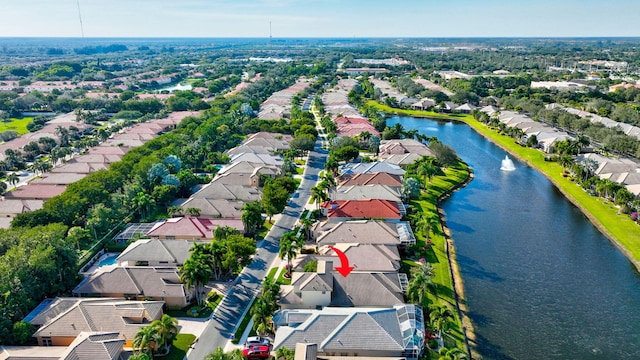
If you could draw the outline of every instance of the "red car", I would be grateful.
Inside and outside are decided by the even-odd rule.
[[[256,346],[250,346],[242,350],[242,354],[244,358],[249,359],[266,359],[270,357],[270,347],[265,345],[260,345]]]

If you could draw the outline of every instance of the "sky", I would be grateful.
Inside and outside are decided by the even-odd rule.
[[[583,37],[640,36],[640,1],[634,0],[399,0],[392,1],[363,0],[0,0],[0,37],[148,37],[268,37],[270,32],[274,38],[309,37],[425,37]]]

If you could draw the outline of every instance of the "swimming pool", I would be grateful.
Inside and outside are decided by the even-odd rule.
[[[115,265],[117,261],[116,261],[119,254],[112,254],[99,261],[98,266],[99,267],[107,266],[111,265]]]

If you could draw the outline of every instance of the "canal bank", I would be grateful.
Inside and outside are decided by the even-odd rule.
[[[453,282],[452,286],[458,314],[461,320],[463,333],[468,354],[471,359],[482,359],[481,355],[476,350],[477,345],[475,332],[472,321],[468,315],[469,311],[466,302],[464,292],[464,285],[457,260],[456,250],[451,232],[446,223],[446,216],[442,210],[441,203],[445,200],[450,197],[452,193],[464,187],[472,181],[474,176],[472,167],[468,167],[468,175],[465,180],[439,196],[436,203],[440,224],[443,230],[446,244],[446,251],[449,264],[449,269]]]
[[[590,222],[618,248],[628,259],[640,274],[640,228],[626,216],[618,215],[615,206],[609,203],[605,203],[602,199],[589,195],[579,186],[568,178],[562,176],[563,170],[561,166],[554,162],[548,162],[544,160],[545,154],[538,150],[521,146],[513,138],[498,133],[484,124],[474,119],[471,115],[457,114],[447,115],[424,111],[396,109],[371,101],[366,105],[374,106],[385,113],[408,117],[462,122],[466,124],[479,134],[507,152],[514,157],[539,171],[575,206],[588,218]]]
[[[635,335],[640,333],[640,278],[623,254],[574,207],[543,174],[514,158],[516,170],[511,172],[499,170],[506,153],[465,124],[421,119],[396,117],[388,119],[389,127],[400,122],[407,130],[414,129],[427,136],[434,136],[455,149],[459,156],[474,169],[475,179],[441,204],[451,238],[455,238],[455,261],[464,280],[464,303],[473,322],[479,352],[484,359],[537,359],[544,358],[583,359],[637,359],[640,355],[640,339]]]

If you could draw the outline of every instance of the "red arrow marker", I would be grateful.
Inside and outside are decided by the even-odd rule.
[[[333,250],[338,256],[341,262],[341,266],[339,267],[334,268],[345,277],[347,277],[354,268],[353,266],[349,266],[349,261],[347,256],[340,250],[332,246],[328,247]]]

